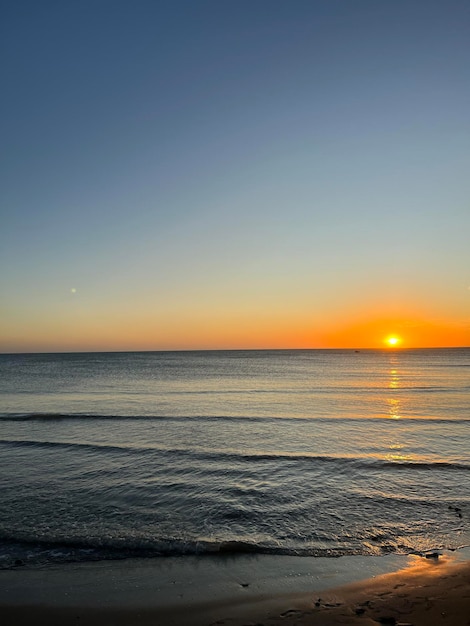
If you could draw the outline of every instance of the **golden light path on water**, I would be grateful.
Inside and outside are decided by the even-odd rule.
[[[389,381],[388,388],[391,393],[387,399],[389,419],[398,421],[402,419],[402,410],[400,397],[395,395],[395,392],[399,390],[401,386],[401,377],[398,367],[399,363],[399,359],[397,355],[391,356],[391,368],[389,374]],[[406,448],[406,443],[401,438],[390,441],[388,446],[389,452],[385,456],[386,461],[401,462],[413,460],[413,456],[404,454],[403,450]],[[401,428],[399,432],[404,432]]]

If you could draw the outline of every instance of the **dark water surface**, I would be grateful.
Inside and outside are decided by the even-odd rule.
[[[0,355],[0,566],[8,567],[18,558],[32,565],[59,561],[240,551],[319,556],[421,552],[438,548],[456,548],[470,544],[470,349],[351,351],[246,351]]]

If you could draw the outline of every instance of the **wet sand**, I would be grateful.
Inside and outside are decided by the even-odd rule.
[[[221,587],[210,587],[214,574],[222,575],[223,570],[218,564],[213,572],[206,564],[201,568],[195,593],[184,595],[178,586],[178,594],[172,596],[162,589],[167,601],[162,601],[156,586],[154,593],[148,579],[153,569],[150,564],[133,566],[123,563],[113,566],[79,568],[79,578],[66,571],[44,572],[0,572],[0,622],[6,626],[63,626],[71,624],[90,626],[210,626],[338,626],[342,625],[373,626],[411,626],[470,626],[470,561],[457,563],[452,556],[444,555],[437,559],[408,557],[405,569],[328,589],[328,580],[338,580],[334,575],[304,577],[300,582],[301,593],[292,593],[295,583],[285,585],[289,593],[283,593],[273,584],[250,594],[250,584],[239,579],[239,564],[228,562],[224,567],[226,571],[237,571],[237,593],[217,593],[222,589],[234,590],[232,577]],[[110,595],[111,586],[118,590],[114,596]],[[261,559],[263,567],[271,562]],[[357,579],[357,570],[350,575]],[[281,568],[282,559],[275,561]],[[95,593],[90,593],[90,583]],[[255,570],[257,561],[252,561]],[[56,576],[55,583],[49,583]]]
[[[356,583],[303,598],[291,599],[291,606],[280,612],[266,611],[264,616],[257,615],[257,620],[252,624],[271,626],[358,626],[470,626],[470,562],[459,564],[451,564],[445,560],[438,561],[417,558],[415,563],[405,570]],[[222,620],[216,623],[235,626],[249,623],[241,616],[236,620]]]

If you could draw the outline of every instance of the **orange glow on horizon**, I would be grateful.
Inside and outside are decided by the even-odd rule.
[[[417,311],[399,317],[381,316],[379,311],[363,311],[362,315],[349,311],[343,311],[341,316],[333,317],[323,314],[312,315],[312,310],[219,310],[185,310],[157,313],[152,310],[134,312],[117,309],[110,315],[98,315],[93,311],[80,310],[79,314],[58,320],[38,315],[34,324],[19,325],[15,332],[11,331],[9,340],[2,343],[1,352],[108,351],[267,349],[378,349],[452,347],[470,347],[470,321],[456,319],[427,319]]]
[[[325,347],[358,348],[383,348],[392,349],[401,348],[466,347],[470,347],[470,322],[447,319],[429,320],[418,314],[412,314],[408,316],[392,318],[377,316],[366,316],[357,318],[349,324],[341,324],[340,319],[324,336]],[[391,328],[395,329],[393,334],[389,332]]]

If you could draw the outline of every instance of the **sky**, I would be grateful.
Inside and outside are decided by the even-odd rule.
[[[277,348],[378,348],[393,334],[403,347],[470,346],[470,3],[465,0],[2,0],[0,4],[1,152],[0,178],[0,352]]]

